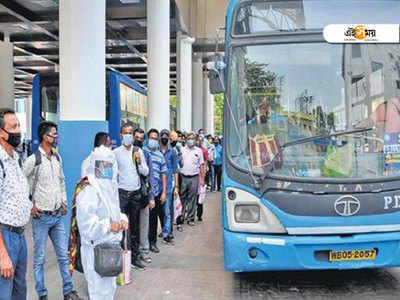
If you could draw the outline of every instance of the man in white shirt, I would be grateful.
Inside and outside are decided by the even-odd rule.
[[[189,225],[193,226],[195,225],[194,221],[197,204],[196,203],[199,183],[204,186],[204,159],[202,150],[195,146],[195,137],[193,133],[189,133],[186,143],[186,146],[182,148],[182,152],[183,166],[180,171],[182,179],[180,190],[180,196],[182,203],[182,214]]]
[[[132,263],[138,270],[144,270],[145,267],[140,259],[139,247],[140,237],[140,214],[142,197],[141,196],[141,186],[139,173],[140,174],[148,177],[149,171],[143,151],[139,148],[133,146],[133,127],[125,123],[121,128],[121,135],[122,145],[114,150],[118,166],[118,180],[120,203],[121,211],[127,215],[129,219],[130,233],[130,245],[132,253]]]

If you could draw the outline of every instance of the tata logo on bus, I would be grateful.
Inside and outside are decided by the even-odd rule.
[[[323,31],[323,35],[326,41],[330,43],[399,43],[399,38],[400,28],[399,24],[330,24],[325,27]]]
[[[363,40],[367,38],[375,38],[376,36],[376,30],[374,29],[369,29],[365,26],[363,25],[359,25],[354,28],[350,27],[344,32],[344,36],[351,39],[354,38],[358,40]],[[377,39],[374,39],[374,41],[377,41]]]
[[[346,196],[342,196],[335,201],[334,206],[335,211],[338,215],[348,217],[348,216],[352,216],[358,213],[359,210],[361,205],[359,200],[355,197],[350,195],[344,195]]]

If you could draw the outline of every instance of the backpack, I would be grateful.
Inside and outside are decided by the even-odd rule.
[[[79,194],[86,186],[90,185],[87,177],[80,179],[74,191],[71,215],[70,233],[68,251],[69,249],[69,272],[71,276],[74,270],[83,273],[83,268],[81,258],[81,254],[80,250],[81,246],[81,240],[79,230],[77,223],[76,210],[76,199]]]

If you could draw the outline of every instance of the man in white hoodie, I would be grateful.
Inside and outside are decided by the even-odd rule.
[[[122,239],[122,231],[128,229],[128,218],[121,212],[118,199],[118,187],[115,180],[113,180],[114,174],[115,157],[111,150],[102,145],[94,150],[90,157],[90,163],[87,176],[89,184],[85,186],[76,198],[77,218],[77,222],[81,238],[81,255],[84,272],[88,284],[89,298],[95,300],[108,300],[113,299],[116,289],[116,277],[102,277],[94,270],[94,247],[99,244],[104,243],[112,243],[119,244]]]

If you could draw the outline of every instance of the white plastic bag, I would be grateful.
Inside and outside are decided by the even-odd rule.
[[[203,204],[205,202],[206,198],[206,185],[202,186],[199,186],[199,191],[198,189],[199,197],[199,204]]]
[[[174,219],[175,223],[177,219],[180,215],[181,217],[182,211],[182,205],[179,195],[176,195],[174,201]]]

